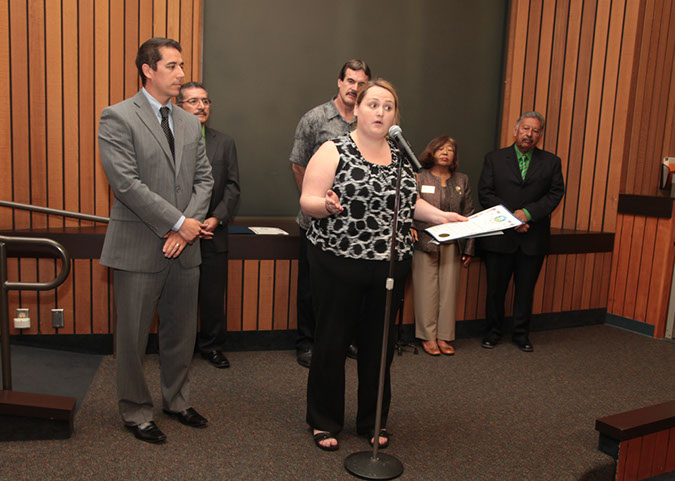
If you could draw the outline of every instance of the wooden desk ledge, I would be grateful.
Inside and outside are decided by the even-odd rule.
[[[601,418],[596,420],[596,430],[605,435],[617,441],[623,441],[665,430],[675,427],[675,400],[663,403]]]
[[[596,430],[600,432],[598,449],[616,459],[615,481],[627,481],[672,479],[671,475],[675,473],[675,400],[651,406],[597,419]]]

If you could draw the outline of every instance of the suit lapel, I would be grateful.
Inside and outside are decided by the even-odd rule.
[[[207,142],[205,138],[206,149],[207,159],[208,157],[210,163],[213,164],[212,158],[213,159],[215,155],[216,143],[214,142]],[[214,135],[210,128],[206,127],[205,129],[205,133],[207,138],[213,137]]]
[[[160,145],[166,155],[168,162],[172,169],[174,169],[174,163],[168,142],[159,122],[143,92],[139,91],[134,98],[134,103],[138,108],[137,113],[142,122],[143,122]],[[176,142],[175,147],[177,157],[178,155],[178,145]],[[176,128],[175,117],[174,120],[174,130],[178,130]]]
[[[507,162],[509,169],[513,175],[515,175],[518,180],[522,182],[522,175],[520,169],[519,163],[517,158],[514,146],[513,146],[507,150],[506,157]]]
[[[539,149],[535,148],[533,151],[528,169],[526,173],[525,181],[532,179],[535,175],[540,166],[540,155],[539,155],[541,151]]]
[[[177,113],[178,108],[174,106],[173,111],[174,130],[175,152],[175,171],[177,176],[181,166],[182,158],[183,146],[185,141],[184,134],[185,130],[183,127],[183,120],[180,114]]]

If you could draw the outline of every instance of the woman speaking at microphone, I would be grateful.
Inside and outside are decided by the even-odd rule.
[[[375,443],[374,432],[386,293],[385,282],[388,276],[392,220],[394,213],[397,168],[403,161],[396,239],[396,258],[391,313],[387,328],[391,330],[411,265],[412,249],[411,225],[413,218],[433,224],[467,220],[457,213],[444,212],[417,198],[416,180],[412,168],[387,136],[389,128],[398,121],[398,97],[392,85],[383,79],[367,82],[358,92],[355,109],[357,127],[353,132],[324,143],[310,160],[305,174],[300,202],[303,212],[313,219],[307,234],[313,299],[317,322],[314,348],[308,380],[307,403],[307,421],[313,430],[314,443],[322,450],[333,451],[339,448],[337,437],[344,424],[345,361],[348,344],[355,338],[359,347],[357,433]],[[380,433],[377,441],[381,449],[388,446],[391,434],[385,429],[391,396],[389,367],[393,357],[394,339],[389,335]]]

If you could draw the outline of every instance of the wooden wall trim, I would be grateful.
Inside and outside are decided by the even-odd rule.
[[[617,210],[619,214],[627,214],[641,216],[663,218],[671,219],[673,208],[673,198],[669,197],[645,195],[640,195],[620,194]]]

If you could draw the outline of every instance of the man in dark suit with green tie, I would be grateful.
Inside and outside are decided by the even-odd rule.
[[[504,306],[509,280],[513,276],[515,290],[512,341],[523,352],[533,352],[533,346],[529,338],[529,329],[535,285],[544,259],[548,251],[550,234],[550,215],[558,205],[564,193],[564,183],[560,157],[536,147],[543,133],[545,124],[543,116],[537,112],[525,112],[518,120],[514,131],[515,143],[509,147],[492,152],[486,155],[478,186],[479,201],[485,209],[501,204],[508,208],[523,224],[513,229],[505,230],[504,235],[481,238],[479,242],[486,265],[487,281],[486,315],[487,327],[481,346],[488,349],[495,348],[503,333]]]
[[[202,131],[206,145],[206,153],[212,168],[214,186],[209,206],[204,223],[213,235],[212,239],[202,239],[200,243],[202,259],[200,270],[199,299],[200,332],[198,338],[198,348],[204,358],[217,368],[228,368],[231,364],[223,352],[225,346],[226,324],[224,298],[227,285],[228,271],[228,230],[227,225],[234,213],[240,194],[237,154],[235,143],[231,136],[205,126],[210,116],[211,100],[203,84],[196,82],[189,82],[182,86],[176,100],[178,105],[198,118],[202,126]]]

